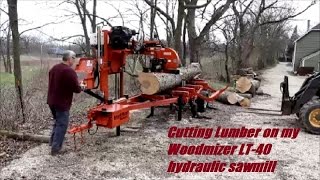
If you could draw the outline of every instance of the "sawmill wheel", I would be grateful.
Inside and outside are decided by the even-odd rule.
[[[320,100],[318,99],[313,99],[311,100],[305,104],[304,104],[300,110],[299,121],[303,124],[307,131],[308,131],[314,134],[320,134]]]

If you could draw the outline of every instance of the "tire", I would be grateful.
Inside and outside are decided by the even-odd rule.
[[[320,101],[319,99],[313,99],[311,100],[305,104],[304,104],[300,110],[299,117],[300,122],[301,122],[306,130],[311,133],[320,135]],[[316,114],[318,114],[319,112],[319,115]]]

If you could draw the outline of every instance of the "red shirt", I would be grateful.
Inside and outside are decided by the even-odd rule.
[[[73,93],[80,93],[81,91],[76,72],[69,66],[63,63],[62,63],[55,65],[49,72],[49,79],[48,94],[47,101],[48,105],[62,111],[69,111],[71,107],[73,97]]]

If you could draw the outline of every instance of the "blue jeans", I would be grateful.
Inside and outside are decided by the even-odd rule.
[[[69,111],[60,111],[60,110],[53,107],[50,107],[54,119],[54,123],[50,139],[50,141],[49,145],[51,146],[51,150],[57,152],[61,150],[62,146],[65,136],[68,127],[69,119]]]

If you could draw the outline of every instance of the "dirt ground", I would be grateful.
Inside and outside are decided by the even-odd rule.
[[[248,180],[265,179],[282,179],[313,180],[320,179],[320,136],[313,135],[302,130],[296,139],[282,138],[264,138],[260,137],[253,139],[228,138],[192,139],[168,139],[168,130],[170,126],[187,127],[210,127],[215,129],[219,126],[227,128],[233,127],[262,128],[294,128],[298,127],[296,115],[288,116],[283,116],[260,114],[254,114],[245,112],[239,107],[223,105],[219,103],[212,103],[219,110],[209,110],[203,114],[212,118],[210,119],[198,119],[190,118],[188,113],[184,114],[183,121],[175,121],[175,114],[166,109],[156,109],[156,116],[148,119],[142,118],[148,116],[149,110],[137,111],[133,112],[131,120],[123,129],[125,130],[120,137],[115,137],[115,130],[99,129],[95,136],[85,135],[85,143],[74,152],[72,137],[69,136],[65,147],[69,151],[65,154],[54,157],[49,156],[49,148],[46,143],[29,150],[19,158],[14,160],[7,166],[1,169],[0,179],[103,179],[219,179],[223,180],[240,179]],[[189,161],[200,162],[220,161],[225,162],[253,162],[271,160],[277,160],[278,164],[274,173],[237,173],[226,172],[218,173],[214,172],[208,173],[167,173],[168,163],[172,160],[183,162]],[[167,156],[169,143],[179,143],[196,145],[204,143],[209,145],[219,143],[223,145],[238,145],[242,143],[273,143],[272,152],[268,155],[258,155],[252,154],[245,156],[230,155],[214,156]],[[272,96],[261,96],[254,99],[251,107],[280,110],[281,96],[279,85],[283,80],[283,75],[289,75],[289,82],[291,95],[298,90],[305,77],[292,76],[289,72],[290,66],[284,63],[280,63],[276,67],[266,70],[263,74],[262,90]]]

